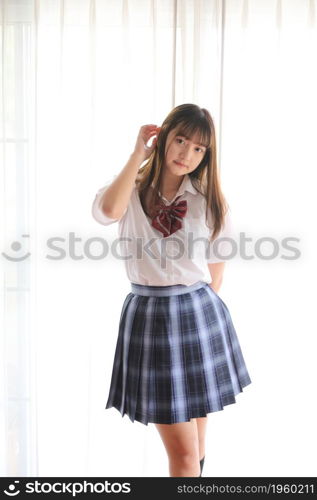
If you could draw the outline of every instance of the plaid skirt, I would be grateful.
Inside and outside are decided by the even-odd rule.
[[[227,306],[217,294],[206,282],[200,281],[192,285],[150,286],[131,283],[132,290],[126,297],[122,307],[119,330],[113,364],[111,381],[106,409],[115,407],[123,417],[126,413],[132,422],[137,421],[143,424],[154,423],[170,424],[188,421],[192,418],[205,417],[208,413],[223,410],[224,406],[235,403],[235,396],[251,382],[232,320]]]

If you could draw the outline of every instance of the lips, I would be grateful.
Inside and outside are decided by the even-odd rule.
[[[179,166],[182,167],[186,167],[188,166],[175,160],[174,162]]]

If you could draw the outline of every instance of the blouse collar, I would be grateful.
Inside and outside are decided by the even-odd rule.
[[[185,174],[182,182],[176,194],[171,202],[167,200],[162,196],[163,199],[169,203],[172,203],[177,197],[182,195],[187,191],[195,195],[196,195],[198,191],[195,188],[192,183],[190,176],[187,174]],[[153,187],[154,186],[154,182],[152,182],[151,186]],[[161,196],[161,194],[159,191],[159,195]]]

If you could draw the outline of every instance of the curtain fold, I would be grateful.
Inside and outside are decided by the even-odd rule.
[[[52,476],[117,475],[141,475],[146,473],[149,461],[145,460],[147,436],[123,429],[125,438],[135,442],[138,455],[122,464],[122,449],[114,459],[105,450],[104,442],[111,442],[111,427],[116,421],[106,420],[103,403],[110,380],[116,328],[124,293],[112,289],[116,279],[124,281],[123,263],[113,259],[98,259],[103,232],[93,224],[90,209],[95,193],[107,179],[120,171],[133,150],[139,128],[146,123],[160,124],[170,110],[179,103],[192,102],[209,109],[215,120],[218,144],[218,159],[228,196],[241,219],[251,222],[250,205],[255,210],[258,224],[265,224],[268,216],[276,224],[283,221],[276,216],[279,187],[295,166],[293,156],[304,160],[303,169],[308,171],[315,153],[306,146],[316,112],[316,2],[312,0],[254,0],[23,0],[3,0],[1,6],[1,168],[2,302],[1,315],[0,458],[1,476],[48,475]],[[259,201],[261,185],[271,193],[271,206],[263,209]],[[296,120],[297,143],[292,144],[292,154],[282,158]],[[245,185],[241,186],[241,177],[253,184],[253,193]],[[104,313],[111,303],[112,315],[104,322]],[[288,199],[290,213],[296,218],[296,212]],[[138,447],[138,439],[144,440],[145,449]],[[296,183],[294,178],[290,193],[295,194]],[[276,189],[271,185],[274,174]]]

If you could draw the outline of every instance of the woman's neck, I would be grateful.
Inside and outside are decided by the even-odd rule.
[[[161,183],[161,187],[160,191],[162,195],[163,196],[167,199],[173,199],[183,181],[184,177],[184,175],[180,176],[178,176],[171,174],[167,171],[165,171],[162,176]]]

